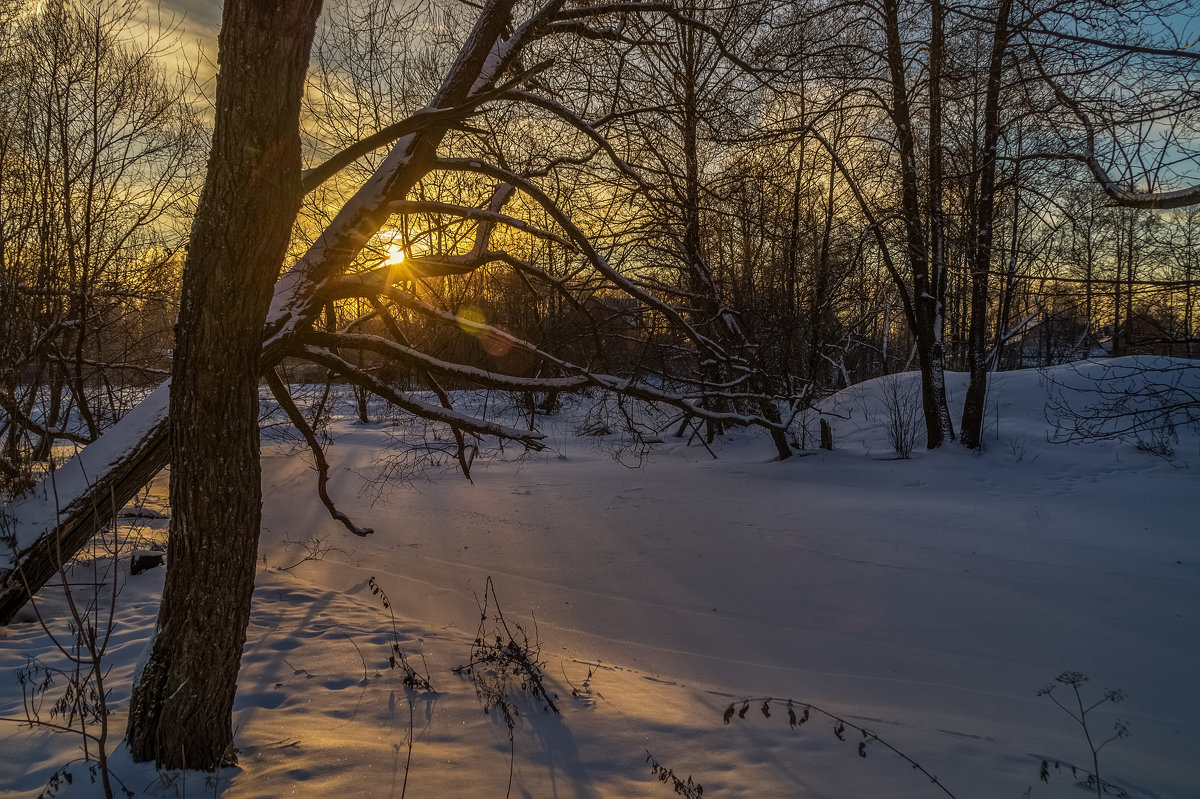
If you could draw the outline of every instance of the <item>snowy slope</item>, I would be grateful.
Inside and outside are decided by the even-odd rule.
[[[369,539],[351,537],[319,507],[306,459],[276,445],[266,457],[263,557],[235,715],[242,766],[206,786],[203,775],[165,780],[115,754],[114,769],[138,795],[309,796],[410,796],[649,797],[675,795],[652,774],[646,755],[704,785],[704,796],[919,797],[947,794],[874,741],[860,759],[853,728],[841,742],[824,716],[792,731],[782,703],[722,722],[725,706],[744,697],[770,696],[813,704],[870,730],[921,764],[956,797],[1083,797],[1067,769],[1038,780],[1042,759],[1091,765],[1081,729],[1037,691],[1068,668],[1089,674],[1085,697],[1120,687],[1127,701],[1097,709],[1089,722],[1101,738],[1122,718],[1133,732],[1101,752],[1101,774],[1133,797],[1200,797],[1200,435],[1182,425],[1169,458],[1149,453],[1131,441],[1050,445],[1045,400],[1098,366],[998,374],[990,395],[985,452],[952,448],[896,460],[883,429],[882,382],[853,387],[824,404],[836,448],[777,463],[767,440],[741,435],[718,443],[715,461],[703,447],[668,437],[637,470],[609,455],[619,436],[577,439],[572,412],[541,420],[553,448],[525,458],[510,449],[475,469],[473,484],[449,473],[379,492],[363,482],[378,474],[375,457],[393,444],[390,424],[336,423],[331,490],[357,523],[377,530]],[[561,716],[521,697],[512,742],[498,710],[483,716],[471,681],[450,671],[468,660],[488,576],[508,620],[521,623],[536,640]],[[0,726],[0,793],[36,797],[59,766],[78,755],[77,739],[10,723]],[[152,624],[162,569],[126,579],[110,661],[114,738],[123,730],[130,674]],[[0,716],[24,717],[15,671],[30,657],[58,659],[38,624],[15,624],[0,637]],[[393,641],[431,681],[435,693],[410,693],[387,661]],[[85,771],[57,795],[97,796]],[[319,538],[335,548],[289,569],[306,554],[300,542]],[[368,585],[372,576],[390,598],[397,626]],[[62,628],[62,601],[45,602],[52,628]],[[960,403],[966,380],[949,378],[952,407]]]

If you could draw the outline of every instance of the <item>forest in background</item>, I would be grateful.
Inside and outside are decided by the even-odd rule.
[[[929,382],[939,370],[1004,369],[1057,364],[1089,356],[1151,353],[1190,357],[1196,353],[1200,207],[1120,207],[1094,178],[1094,165],[1131,192],[1160,195],[1196,180],[1197,62],[1193,8],[1186,3],[787,3],[585,4],[552,25],[563,35],[534,41],[511,71],[522,79],[457,114],[440,148],[447,162],[422,177],[349,271],[401,268],[407,301],[353,298],[328,301],[321,327],[344,337],[336,351],[353,367],[404,389],[424,386],[422,363],[354,336],[389,338],[439,361],[527,378],[563,375],[555,359],[692,393],[701,404],[734,412],[766,396],[786,410],[870,377],[919,367]],[[0,47],[0,469],[9,492],[29,484],[30,462],[44,460],[55,442],[89,442],[130,406],[129,388],[157,384],[168,372],[181,266],[202,172],[211,89],[186,68],[186,42],[129,0],[90,3],[5,1]],[[306,165],[315,167],[420,111],[473,19],[462,6],[341,0],[326,7],[314,46],[302,117]],[[384,156],[367,150],[308,195],[294,231],[293,257],[301,254]],[[536,185],[553,206],[495,191],[502,174],[475,165],[495,165]],[[942,398],[926,399],[931,445],[956,432]],[[322,382],[330,367],[301,357],[287,360],[289,381]],[[561,213],[614,272],[606,275],[562,227]],[[471,384],[469,374],[441,375],[447,389]]]

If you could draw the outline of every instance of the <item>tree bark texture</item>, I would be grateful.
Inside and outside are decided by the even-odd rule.
[[[981,449],[982,433],[986,399],[988,366],[986,340],[987,307],[989,295],[988,288],[994,231],[997,151],[1000,137],[1000,100],[1004,58],[1008,45],[1008,18],[1011,6],[1011,0],[1000,0],[990,59],[985,101],[982,161],[978,181],[976,217],[976,241],[971,255],[972,283],[968,358],[970,377],[961,421],[960,442],[969,449]]]
[[[132,698],[127,740],[135,761],[155,760],[160,767],[209,770],[233,762],[232,705],[253,590],[261,509],[258,417],[261,332],[301,198],[299,104],[321,0],[226,0],[220,37],[215,129],[206,180],[192,229],[176,333],[169,416],[172,463],[170,486],[172,513],[166,582],[152,649]]]

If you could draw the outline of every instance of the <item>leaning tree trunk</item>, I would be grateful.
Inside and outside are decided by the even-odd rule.
[[[0,512],[0,548],[10,550],[12,567],[0,572],[0,626],[8,625],[22,606],[117,514],[167,463],[170,454],[165,395],[169,388],[164,384],[119,424],[49,475],[40,485]]]
[[[192,228],[178,320],[170,396],[170,435],[174,454],[170,482],[172,517],[168,553],[169,567],[152,648],[132,697],[127,740],[135,761],[155,760],[163,768],[211,769],[233,762],[232,707],[254,582],[261,511],[258,416],[261,332],[301,198],[299,121],[300,99],[321,0],[226,0],[220,37],[215,129],[206,180]]]

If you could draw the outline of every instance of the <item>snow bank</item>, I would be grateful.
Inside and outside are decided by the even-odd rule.
[[[992,381],[984,452],[914,450],[909,460],[896,460],[881,428],[881,382],[848,389],[821,406],[834,428],[835,449],[775,463],[769,441],[742,431],[707,450],[667,437],[636,470],[611,458],[621,436],[575,438],[581,405],[538,421],[551,448],[533,456],[507,449],[475,466],[472,484],[450,475],[363,495],[363,479],[379,475],[376,458],[398,446],[386,415],[369,425],[335,423],[330,490],[355,521],[377,529],[369,540],[346,535],[314,498],[312,472],[305,460],[278,448],[266,456],[263,554],[234,718],[242,763],[214,788],[193,780],[185,790],[228,796],[503,796],[512,796],[655,797],[673,795],[651,772],[646,756],[704,785],[704,796],[807,797],[931,797],[945,794],[870,740],[863,759],[849,728],[838,741],[835,724],[819,715],[794,731],[780,702],[721,723],[726,706],[745,697],[788,697],[820,706],[874,732],[918,761],[959,797],[1083,797],[1063,763],[1091,763],[1079,726],[1036,692],[1068,668],[1088,673],[1087,697],[1120,687],[1129,699],[1095,710],[1093,733],[1106,736],[1119,718],[1134,732],[1101,752],[1102,775],[1131,797],[1190,799],[1200,783],[1200,690],[1194,674],[1200,655],[1200,440],[1184,425],[1169,459],[1119,439],[1056,446],[1044,408],[1059,386],[1102,366],[997,374]],[[482,714],[472,684],[450,671],[467,660],[479,618],[477,599],[490,575],[507,617],[534,632],[561,715],[518,693],[512,742],[498,712]],[[74,739],[10,724],[0,728],[0,791],[32,798],[76,751]],[[113,725],[123,730],[128,674],[152,625],[162,569],[128,580],[113,653]],[[0,640],[0,716],[22,716],[21,690],[11,675],[31,657],[53,660],[56,654],[37,625],[16,625]],[[394,643],[429,677],[437,693],[411,693],[388,661]],[[119,762],[139,796],[170,793],[172,783]],[[96,789],[79,770],[66,796],[96,796]],[[960,404],[966,378],[948,375],[952,406]],[[369,588],[371,578],[389,594],[390,611]],[[1043,759],[1051,766],[1047,784],[1038,779]]]

